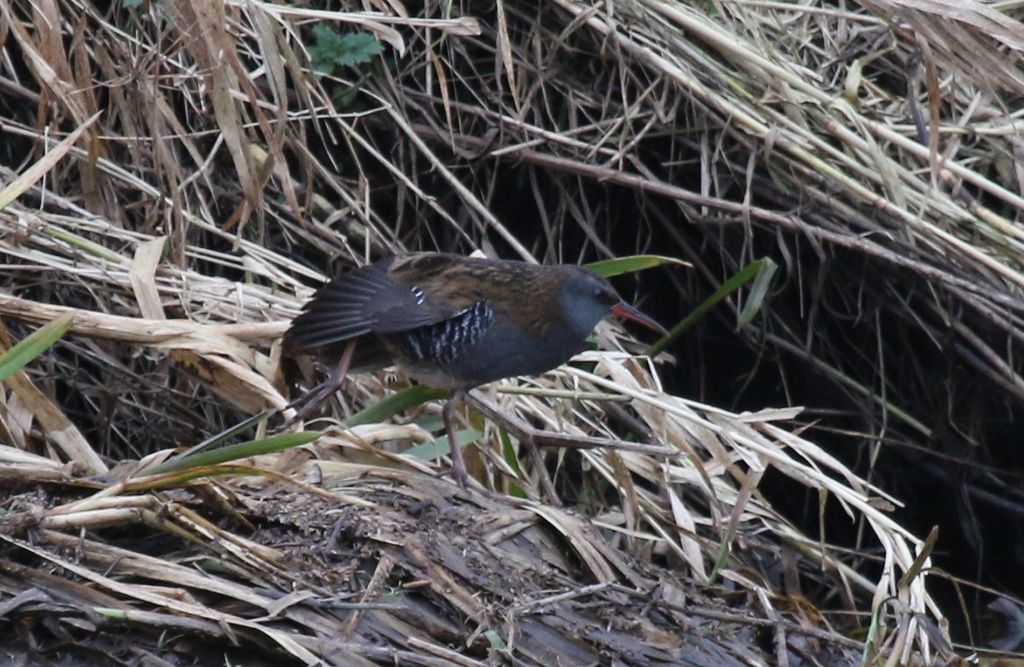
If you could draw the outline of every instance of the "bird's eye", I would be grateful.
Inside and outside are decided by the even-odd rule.
[[[613,305],[619,301],[619,297],[612,289],[602,286],[595,289],[593,293],[594,298],[598,301],[609,305]]]

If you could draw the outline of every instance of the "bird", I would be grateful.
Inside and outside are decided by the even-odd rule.
[[[418,383],[453,393],[441,411],[450,445],[453,478],[465,490],[469,478],[455,436],[455,408],[471,389],[508,377],[540,375],[563,364],[583,348],[596,325],[610,315],[634,321],[663,335],[667,332],[656,321],[622,299],[608,280],[585,267],[572,264],[539,265],[522,261],[467,257],[449,253],[421,252],[399,257],[393,256],[344,272],[320,287],[284,333],[283,349],[341,359],[331,377],[306,397],[301,413],[306,414],[335,392],[351,369],[369,370],[393,364]]]

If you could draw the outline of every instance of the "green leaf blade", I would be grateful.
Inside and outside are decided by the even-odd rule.
[[[666,265],[685,266],[692,266],[688,262],[673,257],[654,255],[634,255],[598,261],[586,265],[586,267],[603,277],[607,278],[627,273],[631,273]]]
[[[406,449],[401,453],[426,461],[434,461],[443,456],[450,454],[451,448],[448,437],[443,435],[430,442],[423,443]],[[456,432],[457,446],[462,449],[482,436],[482,432],[475,429],[467,429]]]
[[[349,428],[359,425],[381,422],[412,407],[422,404],[426,402],[448,396],[449,392],[428,387],[424,385],[415,385],[394,394],[366,408],[345,420],[342,426]]]
[[[12,347],[7,352],[0,356],[0,382],[5,380],[42,354],[61,338],[71,327],[74,317],[70,312],[58,317],[41,327]]]
[[[271,453],[311,443],[320,437],[321,433],[317,431],[301,431],[303,432],[284,433],[210,450],[199,452],[193,455],[178,458],[145,471],[146,476],[161,474],[196,467],[214,465],[243,458]]]
[[[656,356],[684,333],[717,304],[752,280],[757,288],[757,299],[752,295],[740,316],[738,327],[748,323],[760,309],[772,277],[775,272],[776,265],[770,258],[762,258],[749,263],[734,274],[716,291],[674,326],[670,329],[669,333],[654,344],[648,351],[648,356]]]
[[[737,319],[737,331],[750,323],[763,306],[768,294],[772,279],[777,271],[778,265],[771,259],[766,257],[755,261],[758,266],[750,292]]]

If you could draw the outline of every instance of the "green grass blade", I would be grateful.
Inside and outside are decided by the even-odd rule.
[[[606,278],[639,271],[669,264],[680,266],[691,266],[688,262],[673,257],[653,255],[633,255],[594,262],[586,265],[589,269]]]
[[[409,455],[422,460],[433,461],[441,457],[450,453],[449,441],[447,436],[441,436],[433,441],[414,446],[402,452],[404,454]],[[456,432],[457,446],[461,449],[483,435],[481,431],[474,429],[466,429]]]
[[[274,409],[268,409],[244,420],[238,424],[214,435],[173,458],[167,462],[169,464],[202,451],[212,449],[218,446],[222,443],[250,428],[257,425],[278,411]]]
[[[101,245],[90,241],[69,231],[53,226],[43,228],[42,232],[48,236],[59,239],[84,252],[109,261],[117,265],[126,264],[128,259],[106,248]]]
[[[382,422],[395,415],[415,406],[420,405],[428,401],[448,396],[449,392],[428,387],[424,385],[415,385],[394,394],[362,410],[343,422],[342,426],[350,428],[359,425]]]
[[[649,356],[655,356],[678,338],[718,303],[750,281],[763,274],[767,275],[759,289],[761,296],[757,299],[750,299],[748,305],[753,310],[749,315],[750,319],[763,302],[763,296],[766,292],[771,277],[774,273],[776,266],[770,258],[763,258],[751,262],[727,280],[723,285],[679,322],[671,328],[668,334],[654,344],[648,351]],[[744,324],[741,313],[740,325]],[[755,280],[755,285],[760,284]],[[748,312],[745,307],[744,313]]]
[[[2,382],[36,358],[48,349],[68,331],[73,321],[73,314],[69,313],[58,317],[41,327],[12,347],[7,352],[0,356],[0,382]]]
[[[737,330],[741,329],[752,321],[755,316],[761,309],[770,288],[772,279],[777,271],[777,265],[771,258],[762,258],[751,264],[759,264],[750,292],[737,319]]]
[[[146,475],[155,475],[200,466],[206,466],[218,464],[247,457],[271,453],[307,444],[314,441],[322,434],[316,431],[304,431],[293,433],[284,433],[257,440],[253,440],[208,451],[199,452],[193,455],[176,459],[157,466],[146,471]]]

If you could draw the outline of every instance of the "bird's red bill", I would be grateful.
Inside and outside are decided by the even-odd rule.
[[[667,335],[668,331],[655,320],[621,299],[619,303],[614,305],[611,310],[613,316],[620,318],[634,321],[662,335]]]

